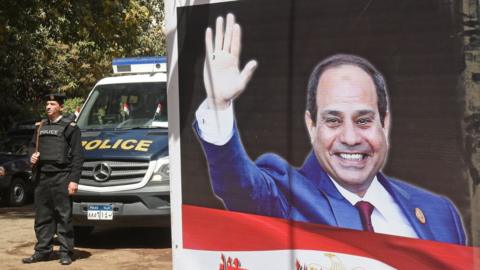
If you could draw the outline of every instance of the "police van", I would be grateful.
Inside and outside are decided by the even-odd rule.
[[[115,76],[102,79],[97,83],[88,96],[76,121],[82,132],[82,143],[85,159],[82,170],[78,193],[73,198],[73,221],[77,236],[85,235],[91,232],[95,226],[170,226],[170,206],[167,105],[166,84],[166,57],[144,57],[113,59],[113,69]]]

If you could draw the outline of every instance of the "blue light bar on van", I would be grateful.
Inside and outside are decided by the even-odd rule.
[[[137,73],[147,73],[162,72],[166,72],[166,64],[167,58],[163,56],[157,56],[155,57],[143,57],[121,58],[113,58],[112,65],[114,74]]]

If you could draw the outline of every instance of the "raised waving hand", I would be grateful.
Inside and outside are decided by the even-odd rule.
[[[216,21],[215,32],[214,38],[210,27],[206,29],[205,39],[206,53],[203,76],[207,95],[207,102],[211,108],[222,109],[226,107],[235,98],[243,92],[257,66],[256,60],[250,60],[241,71],[239,67],[239,60],[241,48],[241,28],[236,22],[233,14],[226,15],[226,23],[224,28],[224,17],[218,17]]]

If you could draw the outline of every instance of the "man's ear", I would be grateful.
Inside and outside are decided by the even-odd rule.
[[[389,136],[391,125],[391,116],[389,111],[387,111],[384,118],[383,131],[385,136],[387,140],[387,144],[389,141]]]
[[[305,111],[305,122],[307,130],[309,134],[311,143],[313,143],[314,139],[316,135],[316,126],[311,117],[311,115],[309,111],[307,111],[309,110]]]

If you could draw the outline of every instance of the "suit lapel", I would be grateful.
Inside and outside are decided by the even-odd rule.
[[[377,177],[380,182],[387,190],[392,196],[401,209],[403,213],[406,217],[417,234],[419,238],[429,240],[435,240],[432,232],[429,226],[421,223],[419,219],[416,215],[416,208],[419,207],[415,202],[417,198],[412,198],[409,193],[402,188],[386,178],[382,173],[378,173]]]
[[[300,171],[304,176],[312,182],[323,195],[330,205],[330,214],[327,209],[320,209],[322,215],[331,214],[335,220],[336,224],[330,224],[339,227],[359,230],[363,229],[357,209],[348,202],[340,193],[332,182],[330,178],[322,168],[319,163],[312,151],[307,157]]]
[[[332,211],[338,227],[354,229],[359,230],[363,230],[358,210],[354,207],[345,199],[343,197],[340,199],[336,197],[326,195],[327,199],[328,199],[332,209]],[[324,182],[331,182],[330,178]]]

